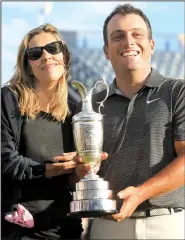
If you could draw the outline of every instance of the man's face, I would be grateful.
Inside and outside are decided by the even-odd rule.
[[[121,14],[117,14],[112,17],[107,26],[107,30],[108,46],[105,46],[104,50],[106,58],[111,61],[113,67],[115,71],[131,71],[135,70],[140,69],[146,70],[150,65],[151,60],[151,56],[154,52],[154,40],[149,40],[149,34],[146,23],[144,21],[139,15],[131,14],[125,16],[119,15]]]

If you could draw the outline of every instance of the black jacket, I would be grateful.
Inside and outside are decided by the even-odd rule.
[[[2,179],[2,213],[5,213],[11,211],[15,204],[21,200],[21,184],[26,182],[30,180],[41,180],[45,181],[45,163],[40,163],[29,158],[23,156],[19,154],[19,147],[23,118],[20,114],[17,95],[10,90],[8,86],[1,88],[1,147],[1,157]],[[63,135],[68,136],[64,138],[64,151],[67,152],[72,151],[72,145],[73,141],[72,136],[71,116],[67,117],[63,128],[62,126]],[[72,102],[68,102],[70,110],[73,113],[75,110],[75,106]],[[68,205],[71,200],[71,196],[68,192],[64,193],[66,194],[66,201]],[[62,175],[53,179],[57,183],[62,180]],[[80,230],[81,226],[82,225],[77,224]],[[54,216],[57,215],[55,211]],[[67,208],[66,211],[70,211]]]

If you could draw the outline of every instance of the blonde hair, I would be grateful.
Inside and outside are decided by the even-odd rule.
[[[50,110],[52,117],[58,121],[64,121],[67,115],[70,113],[67,102],[68,94],[68,88],[67,79],[69,74],[70,62],[70,53],[67,46],[58,32],[57,28],[56,28],[50,24],[44,24],[28,32],[22,41],[19,48],[18,52],[17,61],[14,74],[9,82],[11,90],[15,92],[18,96],[19,100],[19,106],[21,115],[25,115],[33,119],[37,116],[38,113],[42,110],[38,102],[36,89],[35,91],[34,86],[34,82],[35,80],[33,75],[31,74],[30,69],[25,51],[27,49],[29,41],[35,36],[43,32],[47,33],[51,33],[57,40],[61,40],[64,45],[63,53],[64,59],[64,65],[65,69],[64,73],[58,81],[56,94],[54,94],[51,101],[52,105]]]

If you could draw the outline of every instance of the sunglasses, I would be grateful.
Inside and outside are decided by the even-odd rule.
[[[57,42],[53,42],[46,45],[42,47],[36,47],[28,49],[25,51],[27,55],[28,59],[33,60],[37,60],[42,56],[44,48],[48,53],[49,53],[53,55],[59,54],[64,48],[64,46],[62,42],[63,41],[55,41]]]

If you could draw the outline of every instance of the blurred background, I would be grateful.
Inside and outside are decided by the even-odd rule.
[[[2,84],[6,83],[12,75],[16,60],[17,53],[20,42],[26,33],[33,28],[47,22],[56,26],[61,32],[69,46],[72,56],[72,63],[71,72],[69,80],[69,91],[71,96],[78,102],[79,98],[74,89],[70,84],[72,80],[82,81],[87,88],[92,87],[97,80],[103,75],[109,84],[113,81],[114,75],[111,65],[105,58],[103,51],[103,37],[102,30],[104,21],[107,16],[117,5],[125,2],[103,2],[99,1],[89,2],[43,2],[31,1],[29,2],[2,2]],[[184,78],[184,2],[131,2],[135,6],[141,8],[148,17],[151,23],[156,46],[155,53],[152,59],[152,66],[158,70],[162,74],[167,77]]]

